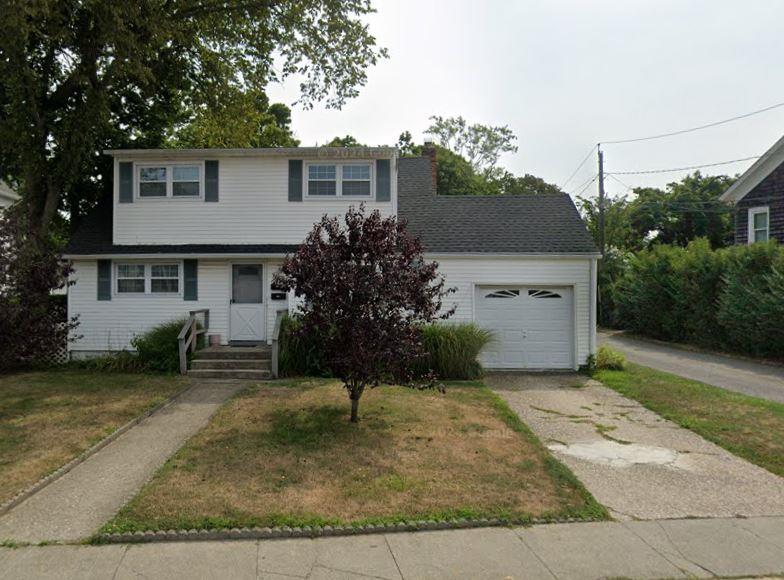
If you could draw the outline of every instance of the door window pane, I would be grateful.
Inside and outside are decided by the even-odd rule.
[[[232,298],[235,303],[262,303],[263,299],[263,292],[262,269],[262,265],[233,265],[232,270],[233,278],[232,291]]]

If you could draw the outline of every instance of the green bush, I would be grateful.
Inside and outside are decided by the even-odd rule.
[[[136,350],[138,360],[141,366],[150,371],[173,373],[179,371],[179,363],[178,336],[187,319],[183,318],[162,323],[141,335],[132,338],[131,345]],[[200,335],[198,343],[199,349],[204,345],[204,335]]]
[[[784,352],[784,248],[774,242],[712,250],[706,240],[696,240],[685,248],[662,245],[638,253],[628,258],[622,273],[615,284],[613,321],[615,326],[658,339],[691,343],[701,346],[781,359]]]
[[[623,354],[608,347],[603,345],[598,348],[595,358],[595,370],[622,370],[625,368],[626,364],[625,358]]]
[[[417,375],[422,375],[432,370],[439,379],[447,379],[460,380],[478,378],[482,373],[482,368],[477,359],[480,352],[492,339],[491,333],[471,323],[459,324],[436,324],[424,326],[422,330],[422,334],[424,349],[428,353],[416,366],[414,370]]]
[[[313,376],[329,376],[321,359],[321,351],[316,337],[302,336],[298,333],[300,322],[298,318],[287,315],[282,318],[279,342],[279,375],[284,376],[296,376],[300,375]]]
[[[136,354],[128,351],[120,351],[120,352],[103,356],[85,359],[73,360],[68,363],[68,367],[105,372],[136,373],[146,370],[144,365]]]

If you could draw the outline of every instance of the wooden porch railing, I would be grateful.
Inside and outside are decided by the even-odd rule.
[[[271,368],[271,373],[273,378],[278,378],[279,374],[279,354],[280,344],[279,339],[282,321],[287,312],[284,310],[277,311],[272,336]]]
[[[199,334],[206,334],[209,328],[209,309],[197,309],[189,312],[189,317],[183,326],[178,336],[179,362],[180,374],[187,374],[187,356],[188,350],[195,352],[197,348],[198,338]],[[203,314],[203,329],[198,329],[198,314]]]

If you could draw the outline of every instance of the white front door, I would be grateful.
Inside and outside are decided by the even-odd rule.
[[[475,300],[476,324],[494,333],[494,340],[480,353],[480,360],[486,368],[563,369],[573,368],[574,336],[572,317],[573,302],[572,289],[568,287],[516,286],[476,287]]]
[[[263,302],[264,289],[263,276],[263,266],[259,264],[232,264],[232,297],[230,307],[230,341],[244,341],[259,342],[265,340],[265,320]]]

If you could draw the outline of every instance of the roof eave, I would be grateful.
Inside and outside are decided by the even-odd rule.
[[[723,202],[731,204],[736,204],[763,181],[770,174],[784,162],[784,135],[770,148],[748,169],[740,176],[736,182],[721,195],[719,199]]]
[[[245,148],[237,149],[223,148],[201,149],[107,149],[102,152],[115,158],[138,159],[166,159],[220,157],[251,157],[274,158],[296,158],[353,159],[362,158],[371,159],[397,157],[399,151],[394,147],[358,147],[354,148],[334,147],[298,147],[296,148]]]

